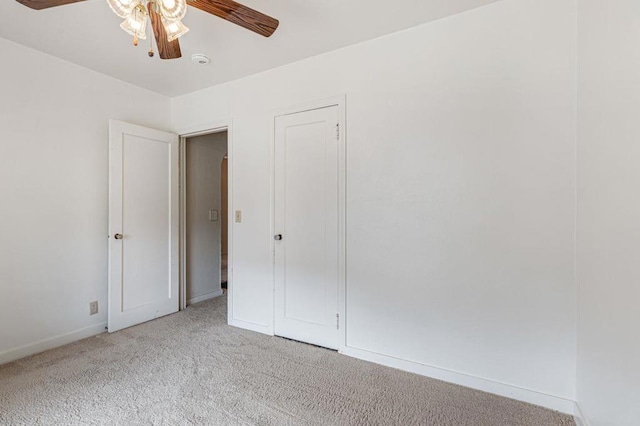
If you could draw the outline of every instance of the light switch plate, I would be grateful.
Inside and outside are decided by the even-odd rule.
[[[237,223],[241,223],[242,221],[242,214],[241,210],[236,210],[235,213],[235,222]]]
[[[218,210],[213,210],[213,209],[209,211],[209,220],[213,222],[218,220]]]

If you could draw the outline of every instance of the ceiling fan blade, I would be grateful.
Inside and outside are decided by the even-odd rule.
[[[15,0],[31,9],[40,10],[54,7],[84,1],[86,0]]]
[[[245,6],[232,0],[188,0],[188,4],[203,11],[207,12],[231,22],[266,37],[272,36],[279,24],[278,20],[255,10]]]
[[[168,41],[166,31],[163,24],[162,25],[161,16],[155,10],[151,1],[148,5],[148,9],[159,54],[161,59],[176,59],[182,57],[180,46],[178,39],[171,42]]]

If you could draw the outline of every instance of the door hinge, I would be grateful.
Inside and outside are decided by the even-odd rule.
[[[339,314],[336,314],[336,329],[340,330],[339,329],[339,323],[340,325],[339,318]]]
[[[338,124],[340,123],[336,124],[336,134],[337,140],[340,140],[340,124]]]

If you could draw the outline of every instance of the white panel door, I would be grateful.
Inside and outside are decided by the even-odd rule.
[[[277,117],[275,126],[275,334],[333,349],[338,349],[339,338],[337,322],[338,306],[339,243],[338,234],[339,219],[338,184],[339,138],[338,134],[339,108],[336,106]]]
[[[178,195],[179,139],[177,135],[116,121],[110,121],[109,216],[109,289],[108,330],[112,332],[179,311],[178,276],[179,200]]]

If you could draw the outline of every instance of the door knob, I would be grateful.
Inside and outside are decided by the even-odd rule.
[[[116,240],[120,240],[123,239],[123,235],[121,234],[115,234],[114,237]]]
[[[282,234],[277,234],[275,235],[274,236],[274,240],[279,241],[283,239],[283,238]]]

